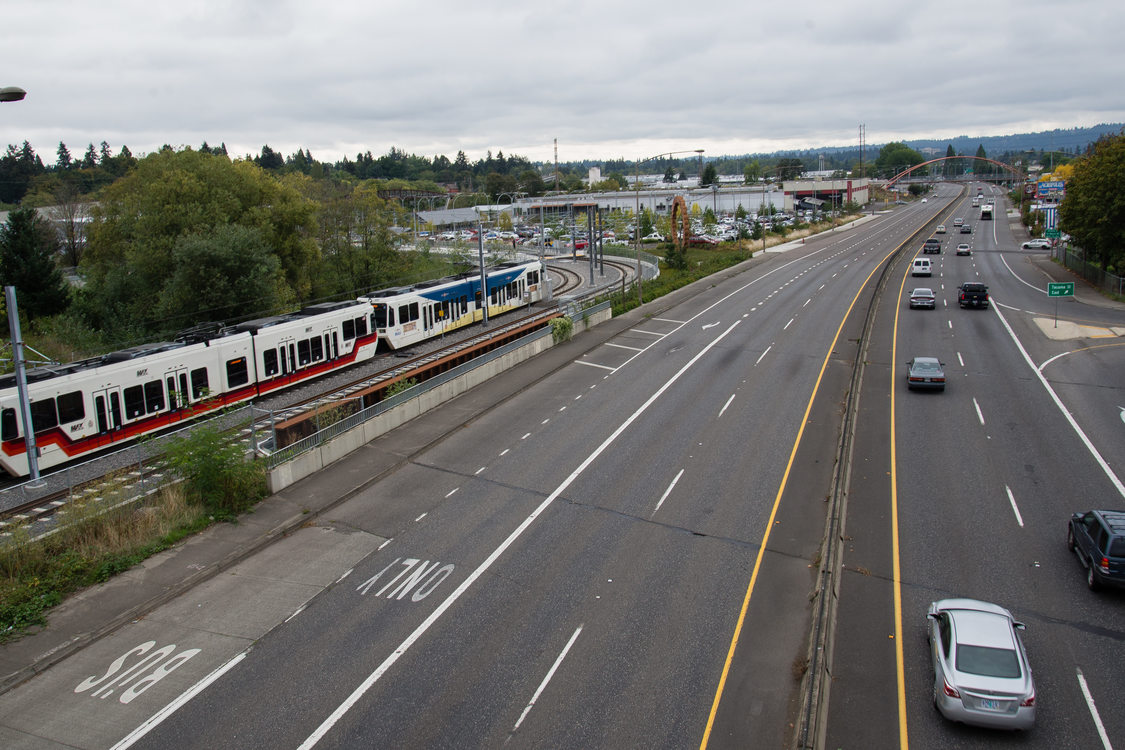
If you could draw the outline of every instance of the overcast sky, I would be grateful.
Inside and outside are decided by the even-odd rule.
[[[23,102],[0,104],[0,147],[28,140],[46,163],[53,163],[60,140],[79,158],[89,143],[146,154],[166,143],[178,147],[225,143],[232,157],[259,153],[264,143],[285,155],[306,147],[318,161],[333,161],[369,150],[377,157],[395,147],[425,157],[465,152],[472,161],[490,151],[551,161],[556,138],[559,160],[643,158],[667,151],[702,148],[711,156],[857,143],[864,123],[868,145],[915,138],[992,135],[1125,121],[1125,4],[1119,0],[991,0],[987,2],[760,2],[756,0],[644,1],[355,0],[180,0],[6,0],[0,19],[0,86],[18,86],[29,92]]]

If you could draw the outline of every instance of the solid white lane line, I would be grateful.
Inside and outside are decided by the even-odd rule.
[[[1024,524],[1013,494],[1010,488],[1006,484],[1005,488],[1010,504],[1020,527],[1024,527]]]
[[[1083,674],[1080,668],[1076,668],[1078,681],[1085,700],[1098,732],[1105,750],[1112,750],[1112,746],[1109,739]]]
[[[311,750],[334,726],[371,688],[445,613],[495,562],[585,471],[597,459],[674,384],[714,347],[733,331],[741,321],[736,321],[704,347],[658,389],[610,435],[546,498],[516,528],[453,592],[434,609],[431,613],[321,724],[297,749]]]
[[[974,396],[973,400],[973,404],[980,423],[983,427],[985,425],[985,421],[980,407],[977,401]]]
[[[632,351],[640,352],[645,350],[644,348],[628,346],[609,342],[604,345],[611,347],[620,348]]]
[[[616,371],[616,368],[600,364],[584,361],[586,360],[573,360],[578,364],[604,369],[612,372]]]
[[[724,405],[721,409],[718,416],[721,417],[726,410],[732,402],[735,397],[735,394],[732,394]]]
[[[249,648],[216,669],[147,720],[136,729],[111,748],[111,750],[125,750],[130,747],[167,718],[235,666],[247,656]]]
[[[535,692],[513,727],[512,732],[516,731],[527,715],[533,707],[543,691],[582,631],[583,626],[579,626],[573,634]]]
[[[650,517],[654,517],[657,511],[658,511],[662,504],[670,494],[684,473],[684,469],[681,469],[674,478],[665,491],[656,505]]]
[[[996,306],[991,306],[993,311],[1001,321],[1013,341],[1019,350],[1025,361],[1035,374],[1069,424],[1103,471],[1123,498],[1125,498],[1125,486],[1082,429],[1043,375],[1036,366],[1009,324],[1006,319]]]

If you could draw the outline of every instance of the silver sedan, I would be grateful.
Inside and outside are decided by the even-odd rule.
[[[931,603],[928,611],[931,650],[934,673],[933,702],[946,719],[980,726],[1011,729],[1029,729],[1034,725],[1036,693],[1025,649],[1019,634],[1026,626],[1014,620],[1009,611],[995,604],[971,599],[947,599]]]

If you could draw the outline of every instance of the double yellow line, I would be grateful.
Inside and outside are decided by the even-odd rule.
[[[701,750],[706,750],[731,666],[777,513],[814,403],[828,363],[839,339],[842,331],[860,296],[878,270],[901,248],[901,244],[886,255],[870,272],[854,296],[841,320],[833,339],[825,355],[807,404],[760,543],[754,566],[728,650],[700,746]],[[895,596],[895,631],[899,702],[900,742],[905,749],[906,731],[901,626],[901,596],[899,582],[899,566],[897,520],[897,497],[894,490],[894,438],[893,431],[894,413],[892,388],[892,499],[894,527],[893,538]],[[898,313],[896,304],[895,331],[897,336]],[[892,360],[892,379],[894,374],[894,364]]]

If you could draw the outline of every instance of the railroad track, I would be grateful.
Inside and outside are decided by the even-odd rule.
[[[499,336],[503,330],[517,329],[543,317],[558,314],[554,306],[520,316],[505,315],[500,324],[483,333],[477,326],[411,347],[411,353],[387,352],[366,363],[258,401],[247,407],[251,417],[232,429],[249,450],[257,450],[266,443],[259,436],[272,434],[273,425],[355,398],[356,394],[369,393],[381,383],[389,384],[424,369],[428,363],[450,358],[459,352],[481,346],[481,342]],[[76,467],[66,467],[43,477],[43,486],[13,484],[0,488],[0,538],[10,537],[15,526],[33,527],[32,535],[48,531],[69,500],[120,496],[123,484],[131,484],[135,495],[168,481],[159,444],[170,437],[166,434],[140,445],[133,444],[124,450],[98,457]],[[562,283],[551,290],[554,296],[568,295],[583,288],[585,275],[577,270],[553,264],[548,269],[562,278]],[[635,274],[635,267],[627,262],[605,260],[604,264],[617,272],[619,278],[602,285],[600,291],[624,278],[628,282]],[[222,415],[205,421],[224,419]]]
[[[510,312],[484,332],[478,326],[413,347],[409,356],[393,352],[377,357],[372,361],[246,407],[238,407],[230,414],[214,416],[195,424],[219,424],[224,420],[237,423],[225,427],[248,450],[258,451],[265,442],[258,437],[273,435],[273,426],[374,391],[382,384],[386,385],[424,371],[434,363],[460,357],[470,359],[474,350],[486,349],[490,344],[557,315],[557,308],[550,307],[514,317]],[[142,445],[132,445],[126,450],[96,458],[77,467],[71,467],[43,476],[38,487],[27,482],[9,490],[23,493],[19,499],[10,499],[0,510],[0,539],[11,537],[16,527],[23,527],[32,538],[47,533],[72,499],[119,500],[124,495],[139,497],[164,485],[168,479],[159,443],[170,438],[166,433]],[[120,460],[114,461],[123,453],[134,454],[123,468]],[[86,469],[81,479],[69,476],[76,469]]]

